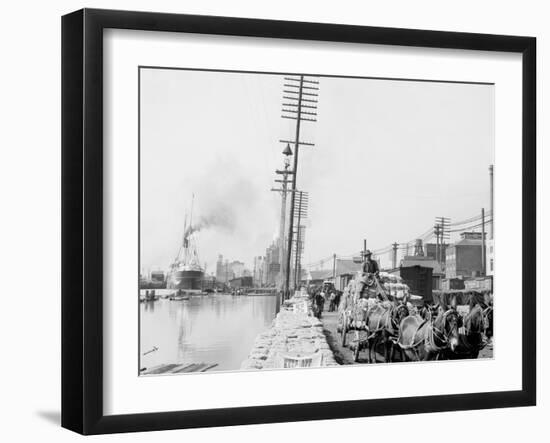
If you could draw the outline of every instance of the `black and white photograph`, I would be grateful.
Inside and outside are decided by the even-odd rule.
[[[548,431],[550,385],[538,376],[548,372],[550,332],[544,314],[550,310],[549,256],[550,236],[550,155],[542,155],[550,116],[550,87],[541,87],[550,74],[550,30],[544,2],[463,1],[452,10],[436,0],[365,2],[212,0],[204,1],[88,0],[4,3],[2,93],[2,242],[2,413],[1,442],[69,442],[93,435],[93,441],[257,443],[339,443],[350,438],[409,443],[517,442]]]
[[[492,359],[495,350],[493,281],[498,265],[494,261],[495,94],[494,83],[394,78],[330,76],[296,72],[285,73],[207,70],[185,67],[139,66],[137,74],[139,78],[139,295],[139,376],[310,368],[394,363],[444,365],[447,360]]]

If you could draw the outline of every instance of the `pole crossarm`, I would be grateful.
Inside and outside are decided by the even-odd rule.
[[[288,189],[284,192],[291,193],[295,193],[300,191],[298,191],[290,189]],[[278,189],[272,188],[273,191],[281,191],[281,189]]]
[[[317,87],[311,86],[307,86],[303,85],[301,89],[316,90],[318,91],[320,89]],[[300,85],[290,84],[286,84],[282,85],[285,87],[289,87],[300,88]]]
[[[311,147],[315,146],[315,144],[307,142],[303,142],[299,141],[298,142],[291,140],[279,140],[279,142],[283,143],[296,144],[306,146],[311,146]]]
[[[308,105],[302,104],[301,106],[302,108],[313,109],[317,109],[317,106],[315,105]],[[298,107],[298,104],[296,103],[284,103],[281,105],[285,106],[292,107]]]
[[[286,112],[298,114],[299,111],[298,110],[288,109],[284,109],[283,107],[282,112]],[[299,112],[302,114],[309,115],[317,116],[317,113],[304,111]]]
[[[318,94],[314,93],[304,92],[303,91],[301,92],[302,100],[306,100],[302,97],[304,96],[313,97],[318,97]],[[292,94],[296,94],[300,93],[298,91],[290,90],[283,90],[284,93]]]
[[[311,119],[299,117],[295,117],[282,115],[281,117],[283,118],[295,120],[304,121],[316,122],[318,120],[314,119]]]
[[[318,101],[316,100],[310,99],[306,99],[302,98],[302,102],[314,103],[318,103]],[[300,98],[296,97],[283,96],[284,99],[295,100],[300,100],[298,99]]]
[[[300,76],[300,78],[290,77],[284,77],[284,80],[289,81],[295,81],[305,83],[313,84],[317,84],[318,86],[319,82],[318,81],[310,80],[302,77],[304,77],[305,76]]]

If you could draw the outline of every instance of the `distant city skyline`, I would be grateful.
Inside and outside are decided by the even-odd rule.
[[[302,139],[317,144],[300,150],[297,186],[310,194],[310,204],[303,264],[311,263],[333,254],[346,255],[360,250],[365,237],[371,250],[410,240],[430,227],[437,215],[459,220],[474,216],[489,205],[488,166],[494,163],[494,86],[486,85],[320,77],[318,122],[304,124]],[[140,89],[141,105],[140,134],[140,193],[141,267],[145,272],[151,268],[167,269],[181,245],[185,215],[189,211],[194,193],[194,219],[205,227],[196,234],[201,263],[208,263],[207,273],[215,273],[218,255],[241,261],[252,271],[255,257],[264,255],[267,247],[277,238],[280,212],[280,195],[269,190],[274,186],[275,170],[282,167],[283,160],[281,139],[292,139],[294,122],[280,119],[284,76],[278,75],[151,69],[142,69]]]

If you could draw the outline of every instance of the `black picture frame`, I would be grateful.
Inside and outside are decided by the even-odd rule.
[[[64,16],[62,20],[62,426],[83,434],[95,434],[342,418],[525,406],[536,405],[536,108],[536,38],[525,37],[432,31],[205,16],[84,9]],[[521,300],[522,324],[522,389],[515,391],[296,404],[106,416],[103,412],[103,301],[102,297],[103,241],[103,110],[103,30],[109,28],[308,40],[508,52],[522,54],[523,78],[522,116],[523,202],[522,213],[523,229],[522,264],[523,276]]]

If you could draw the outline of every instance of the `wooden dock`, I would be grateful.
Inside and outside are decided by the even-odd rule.
[[[149,368],[144,368],[140,370],[140,375],[153,375],[174,374],[185,373],[200,372],[204,372],[217,366],[217,363],[194,363],[190,364],[165,364],[156,366]]]

